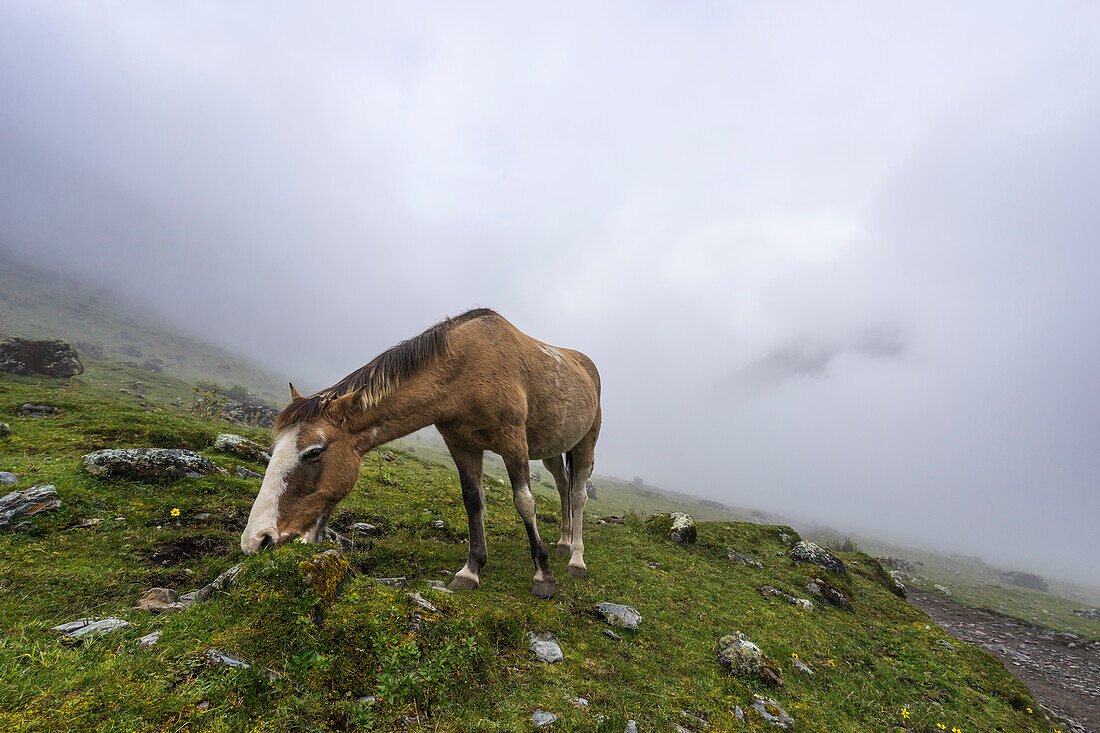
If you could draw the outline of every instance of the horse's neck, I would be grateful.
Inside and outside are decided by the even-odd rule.
[[[424,389],[414,384],[398,386],[375,406],[362,408],[362,413],[352,420],[359,435],[358,443],[362,452],[412,433],[437,421],[439,400],[435,390]]]

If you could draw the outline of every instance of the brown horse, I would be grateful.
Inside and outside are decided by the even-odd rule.
[[[512,485],[515,507],[524,521],[536,570],[533,595],[550,598],[556,584],[536,524],[535,501],[529,486],[529,460],[540,459],[555,479],[563,508],[559,552],[570,553],[569,574],[584,577],[582,518],[601,420],[599,375],[592,361],[580,352],[553,347],[525,335],[497,313],[482,308],[442,322],[388,350],[329,389],[304,398],[291,387],[292,401],[276,419],[271,460],[240,542],[245,553],[292,540],[319,542],[335,505],[350,493],[357,479],[365,451],[431,424],[440,431],[458,469],[469,529],[468,560],[450,584],[455,589],[477,589],[487,556],[483,517],[482,460],[487,449],[503,457]]]

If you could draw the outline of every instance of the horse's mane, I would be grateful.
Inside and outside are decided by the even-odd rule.
[[[367,364],[343,378],[334,385],[311,396],[296,400],[289,404],[276,419],[274,429],[278,431],[286,426],[312,420],[320,416],[327,404],[337,398],[353,392],[362,392],[363,406],[372,406],[380,401],[403,381],[418,373],[424,366],[448,350],[448,334],[456,326],[478,318],[497,315],[492,309],[478,308],[439,322],[416,336],[401,342],[381,353]]]

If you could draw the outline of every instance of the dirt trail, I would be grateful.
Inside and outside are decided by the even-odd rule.
[[[910,588],[908,601],[923,611],[951,635],[963,641],[985,648],[1004,664],[1005,668],[1024,683],[1042,705],[1071,724],[1071,729],[1077,733],[1100,733],[1100,642],[1089,642],[1064,634],[1057,634],[996,613],[968,607],[950,598]]]

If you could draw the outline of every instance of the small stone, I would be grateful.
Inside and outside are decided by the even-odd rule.
[[[62,634],[61,643],[70,646],[76,646],[93,637],[104,635],[125,627],[129,625],[127,621],[114,617],[100,619],[84,618],[53,627],[52,631]]]
[[[8,437],[11,433],[11,429],[9,423],[0,422],[0,438]]]
[[[232,668],[247,669],[252,666],[244,661],[226,654],[215,649],[208,649],[205,654],[214,663]]]
[[[408,597],[418,606],[424,610],[438,615],[442,615],[442,612],[418,592],[408,593]]]
[[[794,727],[794,720],[773,700],[754,693],[754,701],[751,707],[755,711],[762,717],[764,721],[775,727],[791,731]]]
[[[617,634],[609,628],[605,628],[602,633],[610,639],[614,641],[621,641],[622,637]]]
[[[772,685],[783,686],[781,671],[775,663],[770,660],[758,646],[741,632],[725,636],[718,640],[717,660],[721,666],[732,674],[743,676],[754,676]]]
[[[136,609],[149,611],[153,613],[169,613],[183,610],[187,608],[186,604],[180,603],[179,594],[175,590],[159,587],[154,587],[143,593],[135,606]]]
[[[814,674],[813,670],[800,660],[796,658],[793,661],[793,666],[798,670],[806,673],[812,675]]]
[[[195,707],[196,710],[201,711],[205,711],[210,708],[210,704],[209,700],[201,700]]]
[[[237,465],[234,470],[234,473],[237,478],[250,480],[255,479],[262,479],[263,475],[242,466]]]
[[[375,535],[380,533],[378,527],[372,524],[365,522],[357,522],[350,525],[350,530],[353,532],[364,535]]]
[[[239,435],[222,433],[216,436],[213,446],[214,450],[258,463],[268,464],[271,458],[265,447]]]
[[[14,473],[5,471],[0,471],[0,484],[14,484],[18,482],[18,477]]]
[[[938,646],[952,651],[956,651],[956,647],[946,640],[942,639],[937,639],[934,643]]]
[[[611,625],[631,630],[637,630],[642,620],[641,614],[634,607],[606,602],[601,602],[595,606],[595,610]]]
[[[376,701],[376,696],[364,696],[359,698],[358,697],[358,702],[361,704],[373,705]]]
[[[743,709],[739,706],[735,706],[734,711],[734,715],[736,720],[740,721],[744,721],[744,713]]]
[[[433,529],[438,530],[445,530],[445,524],[444,520],[433,520],[430,524]]]
[[[762,565],[759,561],[752,557],[744,554],[731,547],[727,549],[727,556],[729,559],[748,567],[762,568]]]
[[[161,637],[162,631],[158,630],[144,636],[138,640],[138,646],[141,648],[148,648],[156,645]]]
[[[202,512],[195,515],[194,518],[200,521],[204,521],[210,518],[211,514],[207,512]]]
[[[0,527],[6,526],[13,521],[22,519],[42,513],[57,510],[62,506],[55,486],[48,484],[39,484],[23,491],[12,492],[0,498]]]
[[[623,733],[638,733],[637,724],[633,719],[629,719],[626,723]]]
[[[561,661],[564,657],[561,649],[553,635],[549,633],[537,634],[529,632],[530,643],[529,648],[537,660],[548,663],[555,663]]]
[[[324,534],[324,542],[336,545],[341,552],[348,553],[356,551],[356,544],[351,540],[338,533],[330,527],[326,527]]]
[[[934,587],[937,591],[944,595],[951,595],[951,591],[946,587],[940,584],[935,584]]]
[[[540,709],[533,712],[530,719],[536,728],[541,728],[549,725],[555,722],[558,718],[558,716],[552,713]]]
[[[97,526],[104,521],[100,518],[89,518],[84,520],[79,524],[75,525],[74,528],[81,529],[91,528]]]
[[[567,698],[573,705],[579,708],[589,706],[589,702],[586,698],[580,697],[576,697],[572,698]]]
[[[686,710],[681,709],[680,714],[697,726],[698,726],[705,730],[710,728],[710,723],[698,716]]]
[[[795,545],[790,552],[790,558],[796,562],[813,564],[824,570],[832,572],[843,572],[846,568],[845,564],[828,550],[814,543],[803,540]]]
[[[447,586],[443,581],[435,580],[428,580],[427,583],[430,589],[435,592],[443,593],[449,595],[454,595],[454,591],[447,587]]]
[[[376,581],[383,585],[391,587],[402,588],[408,587],[409,583],[407,578],[402,576],[403,577],[376,578]]]

